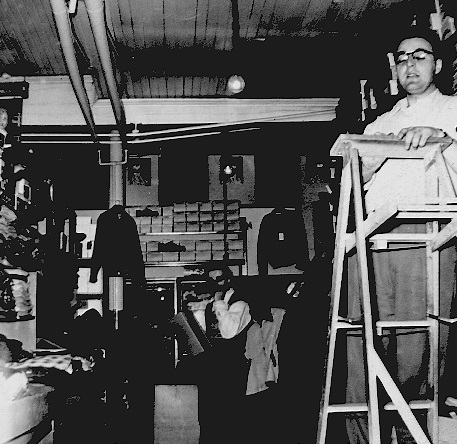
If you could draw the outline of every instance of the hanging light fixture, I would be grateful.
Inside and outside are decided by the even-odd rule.
[[[240,93],[244,89],[245,85],[245,81],[242,76],[235,74],[230,76],[227,82],[227,86],[228,90],[234,94]]]
[[[239,54],[237,54],[239,46],[240,34],[239,16],[238,1],[236,0],[231,0],[232,22],[232,54],[234,55],[233,60],[239,60]],[[228,79],[227,83],[227,87],[228,91],[232,94],[237,94],[243,91],[245,87],[245,81],[241,75],[236,74],[232,74]]]

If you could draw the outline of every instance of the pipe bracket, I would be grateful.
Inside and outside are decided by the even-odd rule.
[[[98,161],[99,165],[105,166],[108,165],[120,165],[125,164],[127,163],[128,155],[128,151],[129,150],[125,149],[123,151],[123,156],[122,160],[107,162],[102,162],[101,155],[101,150],[98,150],[98,156],[99,160]]]

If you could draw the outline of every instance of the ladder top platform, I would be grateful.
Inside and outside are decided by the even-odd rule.
[[[442,152],[454,142],[450,137],[438,138],[430,138],[423,148],[406,150],[404,141],[388,135],[368,135],[346,134],[340,134],[330,151],[330,156],[346,156],[351,148],[356,148],[361,157],[367,156],[372,157],[395,158],[422,158],[433,149],[439,148]]]

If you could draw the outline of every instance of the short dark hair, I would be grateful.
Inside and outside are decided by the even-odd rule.
[[[442,57],[442,46],[441,41],[437,32],[427,27],[423,26],[414,25],[402,30],[396,35],[394,51],[395,53],[399,44],[403,41],[408,39],[417,38],[421,38],[429,42],[432,48],[434,55],[435,60]]]
[[[233,273],[229,266],[224,263],[210,262],[204,266],[204,271],[207,276],[211,271],[219,270],[222,272],[222,276],[227,279],[231,279],[233,277]]]

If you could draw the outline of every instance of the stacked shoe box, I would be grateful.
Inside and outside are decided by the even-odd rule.
[[[180,204],[175,204],[173,207],[173,231],[176,232],[186,232],[186,206],[185,202]]]
[[[186,232],[200,232],[200,223],[199,225],[200,219],[199,217],[200,205],[199,201],[194,203],[186,203]]]
[[[212,202],[204,202],[200,203],[200,209],[199,216],[200,230],[202,232],[209,232],[213,231],[213,217]]]
[[[169,262],[201,262],[213,260],[221,260],[225,258],[225,246],[227,250],[227,259],[244,259],[243,241],[239,238],[240,224],[240,208],[239,201],[229,201],[226,206],[223,201],[206,202],[179,203],[169,206],[130,207],[126,210],[133,216],[137,224],[144,259],[146,263]],[[223,234],[227,226],[227,235]]]

